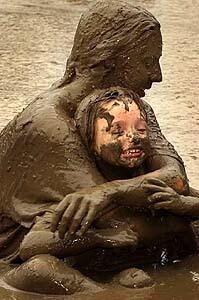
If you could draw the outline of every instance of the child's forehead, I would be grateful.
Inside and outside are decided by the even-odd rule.
[[[141,118],[141,114],[139,109],[136,103],[132,100],[127,98],[122,98],[124,99],[114,99],[108,102],[109,103],[104,103],[102,106],[103,109],[114,118],[114,121],[124,120],[125,121],[131,120],[131,122]]]
[[[126,97],[122,97],[124,98],[114,99],[113,99],[109,101],[105,102],[102,104],[102,108],[106,109],[107,111],[113,113],[111,112],[116,112],[139,111],[139,109],[137,105],[133,99]]]

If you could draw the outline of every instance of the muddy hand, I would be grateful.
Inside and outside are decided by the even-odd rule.
[[[158,192],[156,193],[150,197],[150,201],[152,202],[156,202],[152,205],[151,204],[151,208],[158,210],[162,209],[167,210],[168,210],[171,212],[175,213],[179,212],[179,210],[183,209],[183,203],[181,200],[181,195],[172,193],[162,192]]]
[[[166,207],[166,202],[170,202],[169,203],[174,200],[180,200],[180,195],[178,195],[178,193],[170,187],[164,182],[158,179],[154,178],[148,178],[150,179],[145,179],[142,184],[142,187],[149,196],[148,195],[148,200],[152,205],[153,208],[161,209],[162,205]]]
[[[51,229],[52,233],[58,230],[59,236],[62,240],[65,237],[66,231],[68,235],[72,235],[78,232],[79,235],[83,235],[88,229],[94,220],[97,214],[109,204],[109,202],[103,191],[97,190],[93,192],[79,192],[67,195],[60,203],[55,210],[52,220]]]
[[[145,187],[151,195],[147,199],[152,203],[151,208],[156,209],[163,209],[173,211],[178,210],[182,205],[181,196],[174,190],[163,182],[159,180],[155,179],[150,179],[145,186]]]
[[[155,178],[147,178],[149,179],[144,179],[144,180],[141,185],[144,190],[149,196],[149,200],[150,199],[154,199],[150,197],[152,195],[155,193],[163,193],[174,194],[172,195],[177,194],[174,190],[167,185],[167,184],[160,180]],[[152,201],[155,202],[155,199]],[[158,198],[157,196],[157,200],[158,202]]]

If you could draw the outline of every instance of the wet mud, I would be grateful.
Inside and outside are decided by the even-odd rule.
[[[0,129],[2,129],[15,114],[20,111],[37,95],[62,76],[65,66],[66,57],[69,55],[73,40],[75,29],[81,13],[86,9],[90,1],[44,0],[39,1],[31,0],[14,0],[10,2],[0,0],[0,22],[2,34],[0,44],[0,93],[1,97],[0,104]],[[166,137],[170,140],[184,160],[191,185],[198,188],[199,137],[199,114],[198,101],[199,91],[198,87],[199,75],[197,67],[199,60],[199,43],[198,34],[199,16],[197,1],[175,0],[170,3],[165,0],[160,1],[154,0],[138,0],[135,4],[143,6],[153,13],[161,23],[164,44],[163,49],[163,56],[161,60],[163,75],[163,83],[154,85],[145,98],[155,110],[157,118]],[[190,298],[194,300],[198,299],[199,291],[199,259],[197,255],[184,261],[160,268],[155,265],[148,270],[157,283],[156,287],[139,290],[130,290],[123,288],[109,287],[102,292],[92,295],[82,295],[70,296],[70,300],[107,298],[111,299],[143,299],[184,300]],[[54,299],[54,297],[22,294],[15,291],[9,291],[5,288],[0,288],[0,298],[5,300],[12,299]],[[163,250],[163,256],[162,265],[166,262],[166,256]],[[60,297],[60,299],[69,299],[69,297]]]

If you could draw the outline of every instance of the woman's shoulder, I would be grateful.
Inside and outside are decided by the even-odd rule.
[[[38,96],[12,120],[9,123],[2,131],[1,135],[7,135],[7,132],[11,130],[17,135],[25,134],[26,135],[38,135],[40,134],[55,138],[61,135],[65,136],[69,133],[70,129],[74,132],[74,122],[60,106],[59,108],[59,98],[52,93],[45,93]]]

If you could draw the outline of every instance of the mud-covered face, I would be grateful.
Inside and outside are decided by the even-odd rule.
[[[143,44],[144,45],[140,45],[135,49],[125,49],[125,54],[121,55],[120,62],[122,66],[123,72],[120,71],[119,75],[122,86],[126,87],[133,90],[138,93],[141,98],[145,95],[145,89],[150,89],[153,82],[162,82],[162,75],[159,60],[162,54],[162,39],[161,35],[160,30],[156,30],[147,37]]]
[[[112,100],[111,102],[103,104],[104,113],[97,117],[95,123],[94,149],[98,156],[107,162],[113,165],[133,168],[142,164],[146,157],[149,147],[148,131],[146,122],[141,115],[140,111],[135,103],[135,102],[130,103],[125,100],[125,104],[122,100]]]

